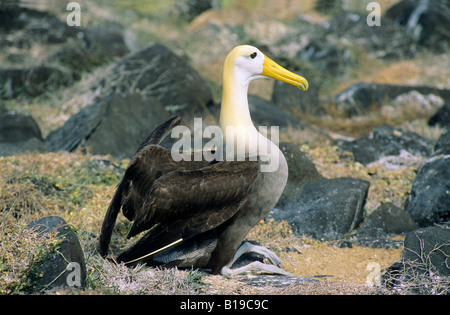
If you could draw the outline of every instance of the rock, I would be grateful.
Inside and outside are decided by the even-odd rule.
[[[0,7],[0,36],[5,33],[14,38],[15,45],[26,46],[30,46],[34,43],[47,44],[65,43],[69,38],[74,37],[81,31],[81,27],[71,26],[67,25],[66,21],[61,20],[56,16],[50,13],[23,7],[24,6],[17,6],[13,7]]]
[[[45,153],[49,151],[49,150],[44,141],[40,140],[36,138],[30,138],[30,139],[13,143],[0,142],[0,156],[11,156],[29,153],[32,152]]]
[[[282,151],[287,161],[289,172],[288,180],[285,188],[276,206],[278,208],[283,208],[283,206],[295,200],[301,193],[303,185],[309,182],[321,179],[323,179],[323,177],[317,170],[313,162],[294,144],[286,142],[279,143],[280,150]]]
[[[184,117],[191,115],[193,117],[199,113],[203,113],[205,108],[213,105],[212,94],[210,89],[203,78],[189,65],[182,59],[173,53],[167,48],[160,44],[151,44],[146,48],[125,57],[119,61],[116,65],[105,77],[99,84],[110,92],[122,95],[137,93],[147,98],[154,97],[164,105],[165,109],[173,115],[178,114]]]
[[[317,239],[330,240],[341,239],[360,224],[363,218],[363,208],[370,183],[363,180],[352,178],[336,178],[332,179],[322,179],[306,183],[302,188],[301,192],[296,200],[286,205],[281,209],[275,208],[270,215],[276,220],[286,220],[292,227],[295,234],[299,236],[308,235]]]
[[[78,41],[74,44],[67,45],[63,47],[53,55],[47,60],[48,62],[57,63],[66,68],[71,74],[74,80],[76,81],[81,79],[83,72],[90,71],[103,64],[106,60],[101,56],[99,56],[91,52]]]
[[[358,64],[358,59],[354,53],[352,47],[344,45],[335,37],[326,35],[326,29],[320,25],[312,26],[306,24],[301,21],[297,21],[299,24],[297,28],[303,30],[298,34],[289,34],[284,38],[280,39],[273,54],[285,56],[289,63],[299,65],[287,68],[295,72],[300,71],[299,74],[304,76],[309,80],[313,79],[317,80],[317,74],[320,73],[324,76],[328,76],[335,77],[344,75],[350,69]],[[308,75],[304,72],[310,67],[314,68],[313,75]],[[277,60],[283,65],[284,62],[283,57]]]
[[[41,132],[38,125],[31,115],[27,114],[22,114],[5,110],[0,110],[0,156],[8,156],[20,154],[33,151],[36,152],[47,152],[48,150],[42,138]]]
[[[36,67],[21,69],[0,69],[0,98],[7,99],[13,98],[23,94],[31,96],[36,96],[46,92],[52,91],[64,86],[67,86],[73,82],[72,76],[56,68],[47,66],[38,66]]]
[[[440,126],[445,128],[445,127],[449,128],[450,126],[450,102],[446,102],[428,121],[428,125],[433,126],[439,125]]]
[[[434,224],[441,224],[446,222],[450,222],[450,154],[441,158],[432,158],[423,165],[413,183],[410,195],[410,199],[406,210],[420,227],[425,227]]]
[[[164,109],[162,105],[155,99],[150,99],[144,100],[142,96],[135,94],[126,96],[114,95],[97,100],[95,103],[84,108],[74,115],[61,127],[51,132],[46,139],[46,142],[52,151],[59,151],[63,150],[71,152],[79,146],[91,148],[93,154],[109,154],[118,159],[127,158],[132,156],[141,142],[156,126],[170,118],[168,113]]]
[[[144,100],[140,95],[131,95],[124,97],[115,95],[106,113],[101,122],[89,136],[83,144],[84,147],[91,147],[93,154],[110,154],[116,158],[126,158],[131,157],[144,139],[160,124],[170,118],[168,114],[157,100],[153,99]]]
[[[369,54],[373,54],[377,57],[381,58],[398,59],[404,59],[413,57],[416,53],[417,49],[413,39],[403,28],[390,19],[382,19],[382,27],[371,27],[366,23],[367,13],[344,12],[334,15],[325,25],[326,31],[324,35],[325,40],[336,40],[340,43],[351,43],[350,47],[364,47]]]
[[[405,233],[420,228],[405,211],[401,208],[389,202],[383,204],[369,215],[359,228],[356,233],[352,234],[344,240],[340,240],[329,245],[340,247],[347,247],[351,248],[353,245],[372,248],[397,249],[403,247],[403,241],[399,240],[394,240],[390,238],[392,236]]]
[[[320,106],[319,99],[318,88],[314,82],[310,82],[310,83],[307,93],[302,93],[298,88],[278,80],[273,83],[274,85],[272,95],[272,102],[279,108],[289,113],[298,115],[303,114],[316,115],[320,115],[324,113],[324,109]],[[300,71],[295,73],[300,74]]]
[[[297,119],[280,110],[279,108],[272,103],[258,96],[254,95],[249,95],[248,97],[249,107],[252,119],[255,125],[270,127],[271,126],[277,126],[281,128],[286,127],[303,127],[306,125]]]
[[[450,100],[450,90],[446,89],[440,89],[424,86],[407,86],[386,84],[364,83],[358,83],[339,93],[335,97],[335,102],[338,110],[349,116],[353,116],[365,114],[375,109],[379,109],[383,105],[394,99],[398,96],[412,91],[416,91],[422,95],[433,94],[440,97],[445,100]]]
[[[50,249],[43,261],[36,262],[31,268],[29,279],[33,286],[32,291],[41,291],[63,286],[76,286],[82,288],[86,286],[86,270],[84,254],[77,236],[71,227],[67,224],[65,220],[56,216],[46,217],[30,222],[27,227],[38,232],[38,238],[46,234],[57,232],[57,238],[60,242],[55,250]]]
[[[446,128],[442,133],[435,145],[434,152],[433,156],[440,155],[450,155],[450,130]]]
[[[179,16],[189,21],[191,21],[204,12],[208,10],[213,8],[214,3],[218,3],[218,1],[212,0],[189,0],[187,1],[177,2],[175,7],[177,12]]]
[[[428,272],[430,271],[439,275],[449,277],[450,275],[450,266],[448,262],[450,255],[450,228],[442,226],[434,226],[412,231],[406,235],[404,243],[404,249],[402,255],[402,260],[407,261],[412,264],[418,264],[418,269],[427,268],[422,270],[424,272]]]
[[[405,210],[389,202],[383,204],[370,214],[367,219],[358,230],[358,236],[368,236],[376,238],[380,237],[380,233],[382,235],[402,234],[419,228],[419,227]]]
[[[64,45],[45,61],[52,63],[57,63],[68,70],[75,81],[81,79],[83,72],[90,71],[119,57],[122,57],[129,53],[129,49],[125,41],[123,34],[123,27],[117,23],[106,23],[95,27],[89,28],[79,32],[79,36]]]
[[[32,116],[28,114],[22,114],[11,111],[6,111],[2,113],[0,111],[0,142],[14,143],[27,140],[32,138],[36,138],[42,141],[42,137],[40,129],[38,125]]]
[[[335,76],[343,75],[349,68],[358,64],[358,60],[351,50],[345,47],[341,47],[328,41],[323,37],[319,38],[313,38],[302,50],[298,51],[297,56],[298,59],[312,63],[319,69],[328,75]]]
[[[95,27],[86,29],[84,32],[84,39],[89,53],[93,54],[99,58],[107,61],[115,57],[122,57],[129,53],[129,50],[125,42],[123,35],[123,27],[117,23],[108,23]]]
[[[388,125],[382,125],[375,128],[364,137],[350,142],[344,142],[339,145],[340,149],[352,152],[354,156],[355,161],[365,165],[378,160],[381,158],[391,156],[400,156],[404,150],[405,151],[412,155],[430,156],[433,151],[433,146],[431,141],[412,132]]]
[[[90,135],[101,122],[103,118],[106,114],[113,97],[111,94],[110,96],[97,99],[96,102],[83,108],[77,113],[71,116],[61,127],[51,131],[45,140],[50,150],[55,152],[64,151],[72,152]]]
[[[448,51],[450,40],[450,34],[448,27],[450,20],[450,3],[446,0],[423,0],[419,1],[407,0],[403,0],[396,3],[385,12],[385,17],[395,21],[396,23],[405,27],[406,33],[412,37],[414,41],[426,47],[439,51]]]
[[[411,232],[406,235],[402,256],[402,260],[393,264],[383,273],[381,278],[383,286],[389,290],[401,294],[440,295],[446,295],[450,294],[450,288],[449,284],[450,274],[450,267],[448,263],[450,255],[450,226],[435,226],[416,230]]]

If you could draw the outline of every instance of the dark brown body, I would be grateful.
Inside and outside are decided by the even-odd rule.
[[[196,161],[184,161],[176,162],[171,158],[170,151],[157,145],[167,131],[180,123],[180,118],[173,118],[155,129],[139,148],[130,162],[109,206],[103,223],[99,248],[101,256],[106,256],[113,228],[120,208],[129,220],[134,222],[128,237],[147,231],[145,235],[132,247],[119,255],[116,260],[126,262],[143,262],[153,265],[189,267],[210,267],[213,273],[218,274],[223,267],[231,262],[236,251],[248,232],[261,220],[265,218],[279,199],[287,180],[287,163],[281,152],[277,172],[261,172],[260,161],[224,161],[218,162]],[[145,256],[181,239],[178,243],[152,255]]]

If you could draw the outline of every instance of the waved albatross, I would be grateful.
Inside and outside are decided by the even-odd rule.
[[[288,167],[284,156],[277,146],[257,131],[251,120],[247,97],[249,83],[257,78],[269,77],[289,83],[304,91],[308,90],[308,83],[306,79],[283,68],[267,57],[256,47],[244,45],[235,47],[225,59],[223,71],[223,91],[220,118],[220,125],[227,141],[231,138],[246,140],[240,142],[245,148],[234,150],[245,155],[245,159],[237,159],[209,162],[205,160],[176,161],[172,158],[170,149],[163,148],[159,144],[167,133],[174,127],[180,124],[180,118],[174,117],[156,128],[139,147],[130,162],[107,210],[102,227],[98,251],[104,258],[108,253],[108,249],[117,216],[121,208],[125,217],[133,222],[128,238],[145,231],[145,235],[130,248],[120,254],[115,260],[128,264],[145,263],[152,266],[210,268],[213,274],[221,274],[227,278],[244,272],[255,271],[289,275],[280,267],[281,261],[275,254],[264,247],[243,241],[249,231],[261,220],[265,218],[277,202],[285,187],[288,175]],[[245,252],[256,252],[266,257],[272,264],[257,262],[235,269],[230,269],[233,263]],[[262,171],[274,158],[277,166],[274,170]]]

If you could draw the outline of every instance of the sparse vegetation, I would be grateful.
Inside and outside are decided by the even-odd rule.
[[[448,260],[449,256],[445,254],[444,245],[436,246],[429,252],[424,252],[423,243],[420,248],[420,252],[414,253],[418,259],[414,261],[399,261],[382,273],[382,282],[383,286],[380,287],[381,292],[387,288],[398,294],[442,295],[446,295],[450,294],[450,278],[447,276],[440,275],[434,266],[430,263],[432,254],[437,252],[442,255]]]

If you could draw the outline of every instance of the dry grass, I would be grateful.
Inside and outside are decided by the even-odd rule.
[[[33,268],[33,264],[37,263],[41,260],[57,246],[58,242],[55,235],[51,234],[38,238],[35,232],[26,228],[26,221],[16,219],[11,216],[2,216],[0,226],[0,241],[1,245],[0,250],[0,295],[7,294],[15,294],[28,289],[31,285],[28,277]]]
[[[112,263],[97,256],[91,259],[92,273],[91,280],[99,290],[110,290],[119,294],[161,294],[165,295],[186,294],[198,294],[204,292],[205,287],[202,281],[202,274],[195,270],[186,271],[182,271],[175,268],[167,269],[147,268],[142,265],[133,268],[129,268],[122,264]]]
[[[433,256],[437,254],[447,260],[450,258],[446,251],[446,247],[450,246],[450,242],[434,246],[434,248],[428,251],[424,251],[424,242],[419,238],[420,247],[417,252],[413,252],[416,258],[415,260],[402,260],[398,262],[391,267],[386,269],[383,273],[381,278],[382,290],[388,288],[397,294],[444,295],[450,294],[450,277],[439,274],[432,262]],[[406,249],[410,251],[411,249]]]

